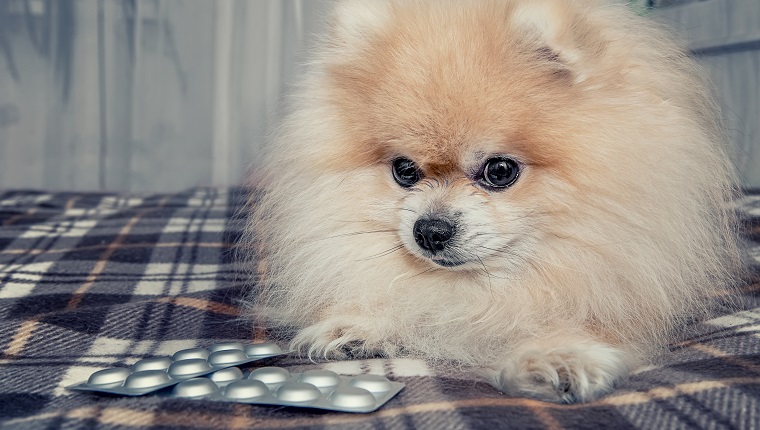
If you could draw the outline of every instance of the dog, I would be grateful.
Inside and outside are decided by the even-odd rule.
[[[731,288],[741,267],[736,218],[731,205],[738,188],[718,110],[702,71],[667,31],[628,10],[624,4],[592,0],[339,0],[291,98],[289,107],[273,136],[256,182],[243,241],[254,249],[246,260],[256,278],[247,311],[266,320],[271,327],[292,329],[291,347],[311,357],[409,356],[468,367],[507,394],[561,403],[588,402],[605,394],[634,369],[657,359],[673,335],[690,320],[708,315],[717,289]]]

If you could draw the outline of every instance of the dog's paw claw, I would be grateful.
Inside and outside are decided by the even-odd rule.
[[[372,331],[344,321],[336,320],[327,320],[304,328],[295,336],[290,345],[291,349],[313,361],[317,359],[333,359],[340,360],[349,358],[364,357],[378,355],[389,356],[395,354],[395,346],[384,338],[370,335]]]
[[[539,400],[557,403],[576,403],[594,400],[611,390],[615,382],[628,373],[628,367],[625,362],[623,352],[616,348],[604,344],[584,342],[578,345],[566,346],[543,351],[536,349],[520,351],[510,358],[499,368],[490,373],[489,378],[494,386],[511,395],[532,397]]]

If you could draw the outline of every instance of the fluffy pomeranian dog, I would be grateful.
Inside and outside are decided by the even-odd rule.
[[[251,263],[258,274],[250,311],[271,326],[293,328],[292,347],[312,357],[409,356],[472,367],[506,393],[565,403],[595,400],[636,367],[653,360],[679,325],[706,313],[716,290],[728,286],[740,267],[735,221],[730,204],[736,189],[720,120],[700,70],[670,35],[618,4],[589,0],[351,0],[338,2],[263,164],[263,173],[252,186],[262,189],[251,202],[246,241],[258,249]]]

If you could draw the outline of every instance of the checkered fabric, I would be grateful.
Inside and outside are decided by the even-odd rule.
[[[274,363],[299,371],[320,366],[345,374],[378,373],[406,383],[406,389],[377,412],[367,415],[166,398],[160,394],[129,398],[68,391],[63,387],[86,379],[91,372],[114,366],[127,366],[142,358],[167,355],[177,350],[229,340],[252,341],[267,335],[239,316],[238,303],[247,288],[234,271],[233,257],[241,221],[234,216],[247,197],[242,189],[195,189],[176,194],[146,195],[51,193],[16,191],[0,192],[0,428],[285,428],[318,427],[381,429],[414,428],[643,428],[760,428],[760,292],[753,282],[746,289],[746,305],[743,311],[725,314],[695,328],[688,338],[677,343],[662,364],[637,372],[602,400],[580,405],[557,405],[506,396],[488,385],[452,371],[433,368],[420,361],[379,359],[314,364],[300,358],[285,358]],[[759,194],[748,197],[743,204],[750,240],[760,239],[760,198]],[[760,259],[760,245],[750,251]]]

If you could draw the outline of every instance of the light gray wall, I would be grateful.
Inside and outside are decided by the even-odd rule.
[[[655,15],[665,23],[675,28],[688,43],[692,50],[709,69],[719,95],[722,108],[731,137],[736,149],[737,164],[745,186],[755,188],[760,187],[760,0],[707,0],[682,3],[659,9]]]

